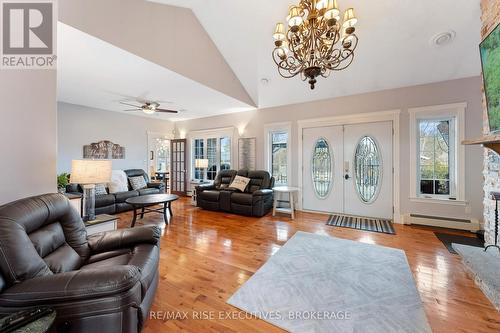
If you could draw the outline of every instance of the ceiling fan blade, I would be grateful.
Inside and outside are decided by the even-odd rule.
[[[130,104],[122,101],[120,103],[124,105],[130,106],[141,109],[142,107],[140,104],[139,106],[137,105]]]
[[[157,109],[159,108],[155,109],[156,112],[171,113],[177,114],[179,111],[172,110],[162,109]]]
[[[137,109],[133,109],[123,110],[121,110],[125,112],[134,111],[142,111],[142,109],[138,108]]]

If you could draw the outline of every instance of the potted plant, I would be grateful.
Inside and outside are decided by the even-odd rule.
[[[65,193],[66,191],[66,187],[69,183],[69,174],[67,173],[61,173],[61,174],[57,176],[57,181],[58,191],[61,193]]]

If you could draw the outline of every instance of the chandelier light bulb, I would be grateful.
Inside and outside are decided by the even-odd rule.
[[[288,22],[289,26],[293,28],[293,27],[297,27],[301,25],[303,23],[302,12],[299,6],[293,6],[291,7],[290,8]]]
[[[348,8],[344,14],[343,27],[353,27],[356,25],[357,21],[357,19],[354,14],[354,9],[352,8]]]
[[[148,108],[143,108],[143,112],[146,114],[153,114],[155,113],[155,109],[154,108],[146,107]]]
[[[276,26],[275,31],[273,35],[273,38],[277,41],[283,41],[285,38],[285,31],[284,24],[282,23],[277,23]]]
[[[322,10],[327,8],[329,1],[330,0],[318,0],[316,4],[316,9],[318,10]]]

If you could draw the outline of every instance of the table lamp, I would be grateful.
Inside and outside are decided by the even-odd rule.
[[[106,183],[110,182],[112,169],[112,161],[108,160],[72,160],[72,166],[70,180],[71,183],[82,185],[84,192],[83,198],[84,212],[84,222],[95,220],[95,184]]]
[[[208,159],[195,159],[195,168],[202,169],[202,170],[207,169],[208,169],[209,161]],[[204,177],[203,177],[204,179],[206,178]]]

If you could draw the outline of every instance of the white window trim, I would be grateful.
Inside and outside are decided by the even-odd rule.
[[[194,178],[194,162],[192,161],[193,157],[193,148],[194,140],[199,139],[204,139],[206,143],[206,139],[213,138],[230,137],[231,141],[231,165],[234,169],[235,161],[235,152],[238,148],[235,148],[235,127],[226,127],[224,128],[219,128],[202,130],[190,131],[187,136],[188,140],[188,153],[187,157],[188,159],[187,164],[189,168],[189,178],[191,182]],[[218,163],[220,163],[220,140],[217,140],[217,148],[218,146],[217,157]],[[204,151],[206,151],[206,146],[204,146]]]
[[[410,190],[409,200],[413,202],[428,202],[455,205],[465,205],[465,146],[461,144],[465,137],[465,111],[467,107],[467,103],[456,103],[452,104],[439,105],[415,108],[411,108],[408,110],[410,118]],[[419,141],[417,137],[418,133],[417,128],[418,121],[421,119],[436,119],[449,118],[454,117],[456,121],[455,155],[456,175],[455,173],[456,187],[456,200],[452,200],[448,198],[432,197],[427,198],[419,196],[417,185],[418,173],[417,166],[417,154]]]
[[[292,168],[292,135],[291,137],[292,123],[290,122],[281,122],[279,123],[273,123],[265,124],[264,127],[265,149],[264,148],[265,158],[265,164],[266,170],[270,173],[272,173],[272,163],[270,147],[271,144],[270,133],[279,131],[282,132],[287,132],[288,136],[287,149],[287,183],[286,185],[291,186]],[[279,184],[284,185],[286,184]]]

